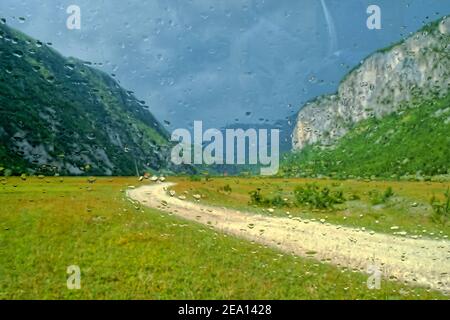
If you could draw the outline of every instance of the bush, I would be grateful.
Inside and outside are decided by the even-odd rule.
[[[197,175],[192,175],[189,177],[190,181],[196,182],[197,181],[201,181],[201,177]]]
[[[371,200],[372,205],[377,205],[386,203],[394,194],[394,193],[391,187],[389,187],[382,193],[381,193],[377,190],[373,190],[369,192],[370,202]]]
[[[434,195],[431,199],[430,203],[433,209],[432,220],[435,222],[441,223],[445,223],[450,217],[450,191],[448,188],[445,194],[444,193],[445,198],[444,202],[438,201]]]
[[[267,207],[288,207],[289,203],[283,199],[280,195],[278,195],[271,199],[269,198],[264,197],[261,193],[261,189],[259,188],[254,191],[250,191],[250,199],[249,204],[252,205]]]
[[[219,188],[218,189],[219,192],[227,193],[228,194],[232,192],[232,189],[229,184],[228,184],[224,186]]]
[[[327,187],[320,188],[320,187],[314,184],[308,184],[305,186],[299,186],[295,189],[294,193],[297,205],[307,205],[311,208],[318,209],[331,209],[336,204],[340,204],[346,202],[344,195],[342,191],[332,191]]]
[[[252,191],[248,194],[250,194],[250,199],[249,204],[254,205],[262,205],[265,201],[264,197],[261,194],[261,189],[259,188],[254,191]]]
[[[275,207],[279,207],[277,208],[284,207],[288,206],[288,203],[280,196],[278,195],[271,199],[269,199],[269,202],[270,206]]]

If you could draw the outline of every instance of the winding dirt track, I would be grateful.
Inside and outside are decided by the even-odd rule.
[[[450,294],[450,241],[438,240],[415,239],[376,233],[372,234],[351,228],[298,219],[265,216],[223,208],[209,206],[178,199],[167,194],[166,190],[175,184],[169,183],[159,183],[128,190],[128,196],[146,206],[172,213],[182,218],[210,226],[219,231],[276,248],[283,251],[301,256],[313,257],[319,260],[325,260],[335,265],[356,269],[367,272],[369,266],[377,265],[381,270],[384,277],[394,277],[401,281],[409,282],[414,285],[426,286]]]

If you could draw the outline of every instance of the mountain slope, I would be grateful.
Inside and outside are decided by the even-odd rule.
[[[354,125],[363,120],[374,117],[379,118],[396,111],[402,103],[410,101],[417,96],[424,99],[432,98],[437,94],[442,97],[446,95],[450,87],[450,18],[444,18],[427,26],[399,44],[380,50],[369,57],[357,68],[350,72],[341,83],[336,94],[320,97],[304,106],[299,113],[296,126],[293,132],[293,150],[302,150],[306,145],[316,144],[329,145],[347,133]]]
[[[293,133],[293,143],[294,153],[287,156],[282,163],[283,174],[304,176],[367,177],[429,176],[450,174],[450,113],[450,19],[444,18],[427,26],[401,43],[379,51],[368,58],[343,80],[336,95],[321,97],[305,106],[299,113],[296,126]]]
[[[353,178],[360,177],[367,178],[374,176],[389,178],[409,177],[422,178],[429,176],[439,176],[450,174],[450,94],[443,98],[431,99],[427,101],[417,100],[406,103],[396,112],[380,119],[372,118],[360,122],[342,138],[331,147],[324,147],[319,145],[307,146],[300,152],[294,153],[286,157],[282,162],[282,170],[284,174],[292,176],[329,176],[337,178]]]
[[[65,58],[46,45],[6,26],[0,25],[0,165],[18,174],[29,171],[39,173],[114,175],[134,175],[137,170],[164,168],[167,163],[168,134],[141,102],[130,93],[121,88],[116,81],[101,71],[91,68],[88,64],[72,58]]]

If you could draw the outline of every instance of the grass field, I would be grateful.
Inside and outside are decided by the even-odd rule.
[[[313,260],[286,255],[271,249],[224,235],[202,226],[153,210],[140,207],[126,199],[124,190],[130,185],[137,186],[141,183],[134,178],[99,178],[92,184],[85,178],[33,178],[23,181],[19,178],[2,179],[0,186],[0,299],[417,299],[448,299],[439,293],[420,288],[413,288],[394,281],[383,280],[380,290],[369,290],[366,285],[367,275]],[[287,188],[288,183],[278,180],[215,179],[206,183],[177,178],[180,189],[198,189],[207,195],[206,201],[247,209],[248,191],[259,184],[264,188],[281,185]],[[78,265],[81,269],[81,290],[68,290],[66,268],[71,265]],[[401,191],[399,186],[393,186],[395,191],[426,202],[427,196],[415,187]],[[417,221],[430,230],[439,230],[418,214],[416,222],[404,225],[413,228]],[[212,197],[218,187],[228,183],[233,188],[231,193]],[[443,185],[431,185],[422,189],[440,192]],[[341,222],[339,213],[328,213],[329,219]],[[388,217],[397,223],[406,219]]]
[[[254,178],[250,179],[229,177],[194,180],[190,178],[182,178],[176,179],[177,184],[173,189],[180,194],[187,192],[190,195],[198,194],[203,196],[202,203],[204,203],[277,216],[301,217],[307,219],[324,220],[330,223],[355,227],[385,233],[393,233],[420,238],[447,239],[450,235],[450,222],[434,222],[432,216],[433,210],[429,200],[434,196],[440,201],[444,201],[444,194],[450,186],[450,182],[421,182],[334,180],[308,179],[272,179]],[[303,206],[294,205],[294,191],[297,186],[304,186],[308,184],[314,184],[321,187],[326,187],[334,191],[341,191],[347,199],[343,204],[338,204],[332,209],[321,210]],[[269,212],[270,206],[257,206],[249,204],[250,198],[249,193],[257,189],[261,188],[261,194],[269,199],[279,196],[287,201],[291,206],[272,207],[274,212]],[[381,195],[390,187],[394,195],[384,201],[373,202],[374,195]],[[188,200],[195,200],[188,196]]]

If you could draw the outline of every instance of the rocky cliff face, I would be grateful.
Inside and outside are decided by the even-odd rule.
[[[443,96],[449,92],[450,86],[450,16],[427,26],[403,42],[392,47],[375,53],[369,57],[356,69],[349,74],[340,84],[337,94],[321,97],[305,105],[299,113],[296,126],[293,133],[293,149],[299,150],[310,144],[329,145],[347,133],[350,128],[360,121],[372,117],[382,117],[396,111],[401,107],[403,102],[409,101],[415,97],[425,97],[435,95]]]

